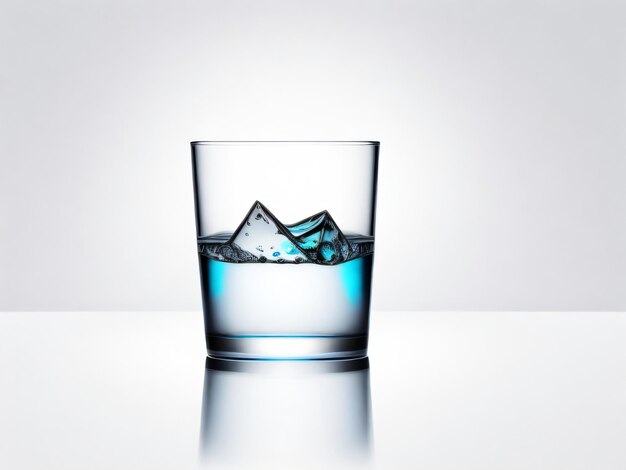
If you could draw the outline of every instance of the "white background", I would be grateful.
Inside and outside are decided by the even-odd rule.
[[[0,10],[0,310],[149,309],[197,309],[200,303],[195,247],[189,140],[207,139],[369,139],[382,140],[374,304],[376,309],[621,310],[626,309],[626,4],[620,1],[299,1],[1,1]]]

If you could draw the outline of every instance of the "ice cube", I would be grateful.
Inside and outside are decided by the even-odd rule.
[[[294,224],[284,225],[260,202],[256,200],[236,231],[230,237],[225,233],[203,238],[199,246],[200,253],[217,260],[238,263],[313,263],[327,265],[335,265],[366,254],[373,251],[373,244],[368,238],[367,243],[372,248],[362,247],[359,243],[352,245],[338,227],[328,211],[323,211]]]
[[[308,258],[303,250],[299,248],[289,232],[281,222],[260,202],[256,201],[239,227],[229,240],[229,244],[236,248],[244,251],[259,259],[264,258],[264,262],[297,262],[296,258]]]
[[[323,211],[299,222],[285,226],[295,239],[299,248],[306,253],[309,258],[314,262],[320,264],[327,264],[331,265],[343,262],[349,259],[351,254],[351,249],[350,244],[333,219],[327,211]]]

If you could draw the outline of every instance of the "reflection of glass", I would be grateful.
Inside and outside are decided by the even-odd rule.
[[[192,142],[192,154],[197,236],[206,337],[209,356],[242,359],[264,358],[315,359],[359,358],[367,354],[369,316],[374,244],[376,189],[379,143],[374,141],[333,142]]]
[[[207,358],[205,373],[201,433],[201,457],[204,462],[236,463],[251,462],[268,465],[287,463],[298,469],[298,462],[339,462],[362,461],[368,458],[372,439],[369,370],[368,358],[328,361],[242,361]]]

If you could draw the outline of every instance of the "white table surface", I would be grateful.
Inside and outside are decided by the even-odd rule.
[[[261,442],[272,442],[271,428],[293,437],[288,444],[295,446],[300,427],[307,427],[297,416],[314,416],[318,426],[346,422],[346,432],[366,432],[355,428],[371,419],[370,457],[353,462],[355,467],[429,469],[595,469],[626,469],[626,313],[578,312],[539,313],[507,312],[374,312],[371,325],[369,384],[372,408],[350,415],[339,409],[329,412],[316,400],[273,422],[254,422],[280,404],[269,399],[262,406],[252,403],[236,419],[249,439],[251,430],[264,429]],[[205,372],[205,352],[202,321],[200,312],[0,312],[0,468],[5,469],[151,469],[218,468],[235,463],[242,468],[302,468],[308,457],[292,463],[255,456],[250,441],[234,442],[232,431],[224,452],[231,455],[212,457],[209,464],[199,458],[205,436],[201,435]],[[267,377],[259,373],[228,384],[219,406],[233,410],[256,392],[267,395]],[[350,393],[362,393],[365,389],[349,390],[336,374],[332,382],[323,374],[306,378],[310,396],[323,389],[333,403],[343,405]],[[226,436],[228,421],[212,423],[223,427]],[[290,381],[295,390],[305,382]]]

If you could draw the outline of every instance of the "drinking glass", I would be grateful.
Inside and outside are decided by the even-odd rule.
[[[207,349],[210,356],[221,358],[268,359],[322,359],[363,357],[367,351],[374,243],[376,193],[379,141],[256,141],[199,141],[191,143],[199,262]]]

